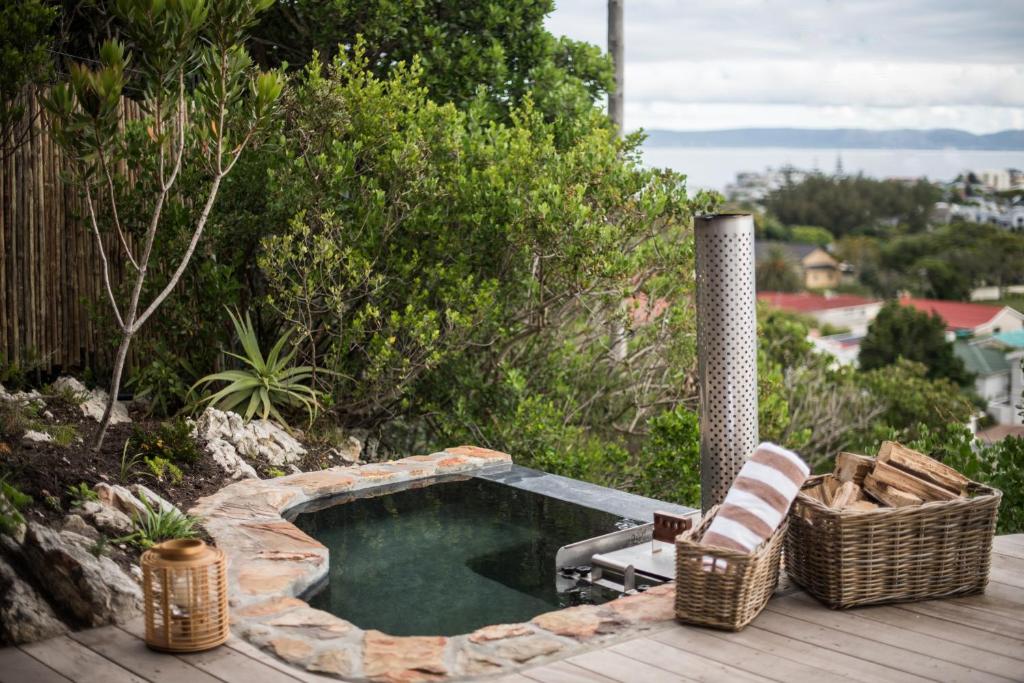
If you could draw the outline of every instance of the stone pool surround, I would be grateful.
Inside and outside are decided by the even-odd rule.
[[[201,518],[213,541],[227,554],[232,627],[239,635],[298,668],[347,680],[395,683],[484,677],[571,655],[598,644],[673,620],[674,584],[667,584],[601,605],[583,605],[541,614],[526,623],[489,625],[471,633],[454,636],[393,636],[374,630],[364,630],[332,614],[311,607],[298,597],[328,575],[328,549],[284,518],[285,513],[303,504],[341,494],[359,493],[359,497],[389,492],[397,484],[413,481],[427,486],[440,476],[474,474],[511,464],[509,454],[470,446],[459,446],[429,455],[351,467],[340,467],[264,480],[250,479],[234,483],[199,501],[189,512]]]

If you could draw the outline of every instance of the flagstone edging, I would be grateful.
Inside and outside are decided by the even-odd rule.
[[[328,549],[283,517],[287,511],[310,501],[356,492],[368,495],[401,483],[476,472],[512,461],[506,453],[470,446],[459,446],[426,456],[411,456],[400,460],[350,467],[339,467],[264,480],[242,480],[198,501],[189,513],[202,518],[204,527],[227,556],[232,625],[236,633],[298,668],[347,680],[399,683],[504,674],[523,666],[566,656],[597,643],[622,636],[625,631],[649,628],[673,619],[674,585],[668,584],[599,606],[585,605],[542,614],[527,623],[486,626],[470,634],[454,636],[393,636],[373,630],[364,630],[332,614],[313,608],[297,597],[328,575]]]

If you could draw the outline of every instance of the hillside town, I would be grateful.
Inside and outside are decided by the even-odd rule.
[[[1024,415],[1019,401],[1024,387],[1024,238],[1024,173],[1016,169],[965,171],[949,183],[902,179],[874,180],[844,175],[839,167],[832,176],[789,169],[740,174],[729,190],[732,203],[755,212],[760,222],[756,245],[758,298],[763,305],[807,320],[808,340],[818,352],[832,356],[837,367],[861,368],[861,348],[887,301],[938,320],[937,333],[950,346],[964,395],[979,409],[970,424],[982,437],[1024,433]],[[913,352],[895,343],[893,354],[913,357]]]

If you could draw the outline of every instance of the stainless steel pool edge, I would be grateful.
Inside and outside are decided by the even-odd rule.
[[[513,464],[499,471],[491,470],[474,472],[473,476],[593,509],[598,510],[643,523],[653,522],[655,510],[677,515],[699,517],[700,510],[641,496]]]

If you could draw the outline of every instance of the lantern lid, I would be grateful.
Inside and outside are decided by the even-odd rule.
[[[169,561],[190,561],[198,559],[204,555],[207,551],[207,547],[204,541],[197,539],[175,539],[162,542],[154,546],[151,550],[157,554],[161,559]]]

